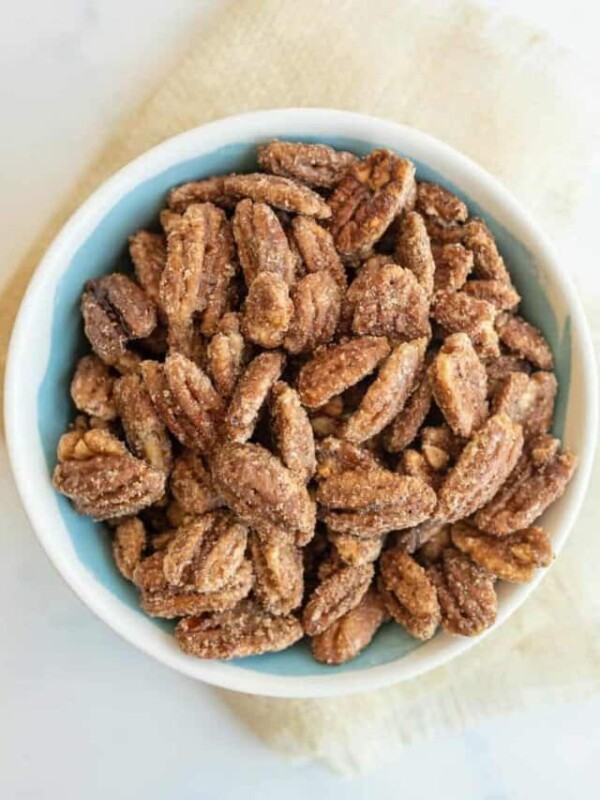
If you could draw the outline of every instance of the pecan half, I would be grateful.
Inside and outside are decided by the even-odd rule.
[[[311,595],[303,611],[302,620],[304,631],[310,636],[318,635],[327,629],[337,620],[359,604],[369,587],[374,576],[374,569],[372,564],[365,564],[360,566],[345,566],[338,569],[322,580]]]
[[[488,415],[487,392],[487,374],[472,345],[468,336],[462,332],[447,337],[429,369],[429,376],[434,399],[451,429],[459,436],[468,437],[482,425]]]
[[[212,336],[218,329],[220,319],[229,310],[233,282],[238,268],[234,258],[235,248],[231,224],[223,211],[211,204],[205,204],[204,209],[206,228],[206,242],[204,256],[204,266],[205,278],[201,287],[200,305],[202,312],[200,331],[205,336]]]
[[[403,408],[392,421],[384,432],[383,442],[387,451],[393,453],[400,452],[413,442],[430,410],[432,402],[432,395],[431,386],[428,374],[423,374],[416,387],[406,402]]]
[[[180,621],[175,630],[175,636],[181,649],[186,653],[200,658],[225,659],[239,658],[282,650],[287,648],[302,638],[303,634],[302,626],[294,616],[276,617],[260,607],[255,601],[246,600],[230,611],[187,618]]]
[[[77,409],[85,413],[103,420],[110,421],[114,420],[117,415],[113,394],[114,380],[107,365],[96,355],[92,354],[79,358],[70,386],[70,394]]]
[[[245,351],[245,343],[241,334],[238,315],[231,312],[223,316],[219,324],[219,329],[211,339],[207,348],[207,368],[217,391],[222,397],[227,398],[231,396],[242,370]]]
[[[169,487],[182,515],[202,515],[225,504],[213,486],[210,474],[200,456],[190,450],[186,450],[176,458],[169,479]]]
[[[524,583],[532,580],[538,568],[550,566],[553,559],[552,544],[547,534],[539,527],[532,527],[502,537],[487,535],[470,525],[460,522],[452,526],[451,535],[453,544],[471,558],[474,562],[502,580],[517,583]]]
[[[382,467],[375,456],[368,450],[352,443],[332,436],[328,436],[316,443],[317,473],[318,479],[324,479],[334,474],[355,470],[362,470],[368,471]]]
[[[517,307],[521,300],[520,296],[512,284],[506,280],[480,279],[482,280],[470,280],[465,283],[463,290],[470,296],[486,301],[495,307],[499,311],[513,310]]]
[[[149,335],[157,324],[156,308],[140,287],[125,275],[120,273],[113,273],[86,283],[81,302],[85,333],[95,353],[107,364],[116,365],[124,355],[129,341],[142,338]]]
[[[577,458],[568,451],[557,453],[553,446],[548,458],[540,463],[536,461],[538,445],[547,441],[556,446],[558,441],[543,435],[531,440],[509,478],[475,516],[475,522],[481,530],[498,535],[505,535],[528,527],[557,499],[562,495],[576,468]]]
[[[494,328],[494,323],[497,312],[496,308],[486,301],[472,297],[463,291],[445,291],[436,293],[431,311],[432,317],[449,333],[465,332],[471,340],[476,351],[483,357],[494,357],[499,355],[498,336]]]
[[[302,482],[275,457],[260,445],[228,443],[224,445],[214,454],[211,464],[211,472],[215,486],[231,508],[254,528],[265,524],[289,530],[295,533],[299,544],[305,543],[313,536],[315,524],[315,506]]]
[[[325,271],[330,273],[338,285],[342,293],[346,291],[347,283],[346,272],[336,249],[330,232],[320,225],[314,218],[305,216],[297,216],[292,221],[293,240],[298,250],[304,265],[308,273],[312,273]]]
[[[328,537],[341,561],[349,565],[358,566],[363,564],[375,562],[380,555],[384,542],[384,536],[368,538],[363,538],[346,533],[341,533],[329,532]]]
[[[340,318],[341,304],[341,295],[339,286],[331,272],[325,270],[308,274],[294,285],[291,291],[293,314],[287,334],[284,341],[284,347],[291,353],[309,352],[321,345],[330,342],[334,335]]]
[[[472,219],[465,226],[464,231],[465,235],[463,240],[466,247],[473,252],[474,260],[474,272],[482,278],[503,281],[510,285],[510,277],[503,260],[499,253],[494,239],[487,225],[481,219]]]
[[[542,370],[553,370],[553,357],[552,350],[540,331],[520,317],[515,315],[506,314],[499,316],[496,322],[496,326],[500,340],[506,347]]]
[[[315,659],[320,662],[332,665],[344,663],[354,658],[369,645],[377,631],[386,618],[386,612],[378,592],[374,589],[369,589],[358,604],[321,633],[311,638],[311,651]]]
[[[278,616],[285,615],[301,605],[304,591],[302,551],[294,542],[287,532],[274,528],[257,528],[250,537],[250,549],[255,575],[255,594],[263,606],[271,613]]]
[[[433,636],[440,622],[441,614],[436,592],[424,568],[403,549],[387,550],[380,559],[381,576],[380,589],[385,607],[390,616],[411,635],[425,641]]]
[[[145,292],[148,298],[155,304],[159,304],[159,290],[162,273],[166,264],[167,254],[165,237],[159,233],[153,233],[145,230],[141,230],[129,237],[129,251],[137,281]]]
[[[172,451],[171,442],[165,424],[157,412],[140,374],[134,373],[120,377],[116,382],[114,388],[114,397],[117,410],[124,430],[128,445],[135,455],[146,460],[151,466],[166,473],[170,471],[172,464]]]
[[[280,457],[284,465],[306,483],[310,480],[316,469],[315,446],[313,433],[310,421],[301,403],[297,392],[284,382],[277,382],[271,390],[271,410],[272,428]]]
[[[226,194],[232,194],[266,204],[278,209],[292,213],[307,215],[324,219],[331,216],[331,210],[325,200],[309,188],[289,178],[259,173],[243,174],[225,176],[223,185]]]
[[[378,374],[364,395],[358,408],[347,421],[344,438],[356,443],[360,443],[382,431],[402,410],[408,398],[415,388],[423,366],[427,340],[423,338],[398,345],[379,369]]]
[[[209,202],[225,208],[233,208],[238,200],[237,196],[226,193],[224,186],[224,176],[214,176],[202,180],[186,183],[172,189],[169,193],[167,200],[170,210],[182,215],[190,205]]]
[[[521,453],[523,445],[523,436],[521,427],[504,414],[498,414],[489,418],[465,447],[454,466],[447,475],[439,490],[436,517],[449,523],[468,516],[484,506],[496,493],[511,473]]]
[[[378,335],[407,340],[429,335],[430,327],[428,319],[429,303],[426,293],[413,273],[399,266],[376,257],[367,262],[349,288],[345,300],[344,318],[349,317],[352,331],[358,335]]]
[[[334,149],[326,145],[274,140],[268,144],[258,147],[258,163],[261,168],[273,174],[298,180],[310,186],[330,188],[336,185],[344,175],[349,167],[358,161],[357,157],[351,153]]]
[[[242,320],[242,330],[246,339],[255,344],[267,349],[278,347],[282,344],[294,312],[294,306],[290,297],[288,285],[279,275],[271,273],[261,273],[253,280],[246,298]]]
[[[402,210],[413,190],[415,170],[413,163],[381,148],[372,152],[366,157],[351,167],[335,189],[330,201],[332,215],[331,230],[339,252],[349,257],[363,257],[369,254],[373,245],[383,234],[392,221]]]
[[[486,360],[485,364],[488,380],[488,396],[494,396],[503,384],[505,379],[513,372],[528,374],[531,372],[531,364],[515,355],[500,354],[500,356]]]
[[[53,475],[53,484],[58,491],[70,498],[78,512],[100,520],[133,515],[143,508],[150,505],[162,497],[165,486],[165,475],[129,453],[124,444],[106,430],[93,429],[86,432],[75,431],[63,435],[58,446],[58,462]]]
[[[225,419],[224,428],[226,435],[230,441],[239,442],[246,442],[252,435],[256,425],[259,413],[273,385],[279,378],[284,365],[284,356],[278,352],[262,353],[254,358],[246,368],[235,387]]]
[[[417,212],[409,212],[402,217],[395,252],[397,263],[413,273],[422,287],[427,297],[431,297],[434,287],[434,276],[436,267],[432,252],[429,236],[422,218]]]
[[[378,363],[389,354],[390,348],[386,339],[382,337],[365,336],[326,348],[317,354],[301,368],[298,378],[298,389],[302,403],[309,408],[317,408],[359,381],[374,370]]]
[[[466,221],[468,214],[467,206],[458,197],[442,186],[426,182],[417,182],[417,188],[416,209],[421,215],[438,219],[442,222],[449,225],[462,223]]]
[[[460,243],[451,243],[440,245],[432,245],[432,254],[435,262],[434,283],[434,291],[455,291],[463,288],[473,267],[474,261],[472,252],[468,250]]]
[[[112,549],[114,560],[121,574],[128,580],[132,580],[134,571],[141,558],[147,543],[145,528],[141,520],[136,517],[131,517],[119,523],[115,528]]]
[[[552,422],[557,385],[556,377],[550,372],[537,372],[530,376],[524,373],[512,372],[504,380],[494,396],[492,407],[494,413],[505,413],[518,423],[522,425],[525,438],[549,431]]]
[[[295,272],[295,261],[282,225],[273,210],[267,204],[246,199],[237,204],[233,220],[233,231],[246,284],[249,288],[258,274],[265,272],[278,274],[287,284],[293,283]]]
[[[203,451],[210,449],[215,442],[218,426],[223,416],[224,410],[223,400],[216,392],[209,378],[198,366],[181,354],[175,353],[168,356],[163,365],[154,361],[143,361],[140,367],[144,382],[156,409],[173,435],[186,447]]]
[[[427,573],[436,590],[441,611],[441,624],[446,631],[464,636],[473,636],[481,633],[495,622],[497,611],[497,599],[494,587],[494,578],[489,572],[476,564],[465,554],[449,546],[443,552],[441,561],[428,569]]]

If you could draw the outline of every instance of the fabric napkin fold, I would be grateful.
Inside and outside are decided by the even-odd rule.
[[[368,4],[359,0],[233,0],[225,3],[203,24],[193,47],[142,106],[123,124],[36,245],[0,300],[1,343],[4,354],[15,308],[42,250],[66,217],[99,182],[135,156],[170,136],[215,118],[254,109],[297,106],[335,107],[369,113],[421,128],[465,152],[501,179],[556,237],[566,230],[577,212],[586,170],[599,149],[596,103],[574,59],[528,25],[472,0],[372,0]],[[600,539],[596,532],[597,502],[590,496],[571,539],[542,586],[504,626],[464,656],[431,673],[395,687],[345,698],[318,700],[279,700],[219,692],[225,703],[270,746],[295,759],[318,758],[336,770],[350,772],[376,766],[412,742],[476,724],[485,718],[542,703],[570,701],[597,692],[600,684],[600,616],[595,565],[600,564]],[[600,329],[600,308],[590,309],[596,332]]]

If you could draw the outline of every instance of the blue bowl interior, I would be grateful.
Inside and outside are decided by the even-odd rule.
[[[79,301],[85,280],[119,269],[130,270],[127,252],[128,236],[140,228],[156,225],[159,210],[164,206],[168,190],[174,185],[218,173],[251,171],[256,167],[255,145],[242,142],[226,146],[171,167],[134,188],[111,209],[73,256],[58,284],[55,294],[50,353],[46,372],[38,392],[38,428],[49,472],[54,468],[57,442],[75,414],[69,393],[69,385],[76,359],[89,350],[83,335]],[[568,398],[571,365],[570,320],[558,321],[544,290],[542,280],[530,252],[480,206],[426,164],[416,162],[418,178],[446,185],[467,203],[472,213],[485,219],[493,232],[516,286],[523,298],[523,315],[543,331],[554,351],[559,388],[554,426],[556,435],[562,435]],[[311,657],[308,647],[303,641],[285,652],[238,660],[238,666],[270,674],[299,676],[351,671],[385,664],[403,657],[421,645],[396,625],[388,624],[381,629],[370,647],[350,663],[335,667],[318,664]],[[136,589],[121,577],[113,563],[108,532],[105,527],[77,514],[65,497],[55,494],[57,504],[80,561],[114,596],[141,614]],[[373,142],[339,137],[327,137],[329,145],[363,155],[373,149]],[[162,620],[153,621],[164,630],[171,630],[175,624]]]

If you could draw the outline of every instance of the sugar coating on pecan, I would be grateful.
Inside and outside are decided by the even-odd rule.
[[[304,591],[304,567],[301,549],[287,531],[267,526],[255,529],[250,539],[250,550],[255,576],[255,594],[263,606],[271,613],[278,616],[286,615],[301,605]]]
[[[341,292],[333,274],[327,270],[307,274],[293,286],[291,292],[292,314],[288,329],[283,342],[285,349],[294,354],[311,352],[321,345],[329,343],[333,339],[340,318],[341,308]]]
[[[307,414],[300,401],[298,393],[285,382],[281,381],[275,384],[271,391],[271,397],[270,410],[272,422],[272,427],[279,454],[284,465],[306,483],[311,479],[316,469],[315,443],[312,428]]]
[[[547,372],[537,372],[532,375],[520,372],[511,372],[502,382],[493,398],[492,409],[494,413],[505,413],[518,423],[522,425],[525,438],[548,432],[552,423],[557,386],[557,382],[553,373]]]
[[[209,471],[200,455],[190,450],[185,450],[175,459],[169,480],[169,488],[183,515],[202,515],[225,504],[219,496],[213,484]]]
[[[552,370],[554,364],[552,350],[540,331],[535,327],[517,315],[506,314],[498,317],[496,325],[500,341],[511,351],[517,354],[542,370]]]
[[[439,245],[432,245],[432,254],[435,262],[434,291],[455,291],[463,288],[468,277],[473,268],[474,261],[472,252],[468,250],[460,243],[450,243]]]
[[[314,216],[321,219],[325,219],[331,216],[331,209],[325,200],[315,192],[303,185],[286,177],[257,173],[224,176],[224,186],[225,194],[231,194],[268,204],[274,208],[293,213]]]
[[[327,436],[316,443],[317,479],[325,479],[331,475],[354,470],[363,470],[368,471],[380,468],[381,465],[373,454],[365,448],[345,440],[340,439],[333,436]]]
[[[399,234],[396,246],[396,259],[399,264],[413,273],[424,290],[427,297],[431,297],[434,289],[434,278],[436,266],[432,252],[430,240],[423,219],[418,213],[413,211],[406,214],[401,218]]]
[[[147,542],[145,527],[140,519],[136,517],[129,517],[118,524],[115,529],[112,545],[113,556],[118,569],[126,579],[132,580],[135,568],[140,561]]]
[[[429,377],[434,399],[451,429],[459,436],[468,437],[482,425],[488,415],[487,392],[487,375],[484,367],[477,355],[468,336],[462,332],[447,337],[429,369]]]
[[[264,272],[278,274],[288,285],[293,282],[295,274],[295,261],[287,238],[280,221],[271,207],[264,202],[254,202],[250,199],[246,199],[237,204],[233,220],[233,232],[246,284],[249,288],[257,275]]]
[[[347,279],[346,272],[329,231],[317,222],[314,218],[305,216],[296,216],[292,222],[293,241],[308,273],[312,273],[325,271],[330,273],[338,285],[342,293],[347,288]]]
[[[302,403],[309,408],[318,408],[334,396],[339,394],[372,372],[376,367],[390,352],[390,346],[384,337],[365,336],[357,338],[326,348],[319,352],[299,370],[298,389]]]
[[[190,205],[209,202],[225,208],[231,208],[235,206],[238,198],[234,195],[226,193],[224,186],[224,176],[215,176],[183,184],[172,189],[169,193],[167,200],[169,208],[177,214],[183,214]]]
[[[439,624],[441,616],[436,591],[425,570],[404,549],[392,549],[383,553],[380,562],[381,574],[380,589],[386,610],[394,620],[404,627],[409,634],[424,641],[432,638]]]
[[[328,537],[341,561],[347,564],[357,566],[362,564],[374,562],[378,559],[383,547],[385,536],[374,537],[370,538],[363,538],[346,533],[341,533],[329,532]]]
[[[264,404],[273,385],[280,377],[285,361],[284,356],[278,352],[262,353],[254,358],[245,369],[238,381],[229,403],[224,423],[224,429],[229,441],[245,442],[252,436],[257,422],[259,413]]]
[[[431,313],[434,320],[439,323],[447,333],[454,333],[463,332],[468,335],[479,355],[483,357],[494,357],[499,355],[498,336],[494,327],[497,310],[491,303],[473,297],[462,291],[442,291],[437,293],[432,304]]]
[[[464,284],[463,289],[470,296],[486,301],[495,307],[499,311],[504,311],[513,310],[517,307],[521,300],[520,296],[512,284],[506,280],[492,279],[478,279],[474,280],[469,280]]]
[[[294,306],[290,297],[288,285],[279,275],[271,273],[260,273],[253,281],[250,287],[246,299],[242,319],[242,332],[247,340],[254,344],[267,349],[271,349],[281,346],[288,330],[294,310]]]
[[[336,150],[326,145],[274,140],[269,143],[258,148],[258,165],[268,172],[281,176],[298,180],[310,186],[325,188],[331,188],[338,183],[351,165],[355,164],[358,160],[356,156],[348,152]]]
[[[468,209],[464,202],[446,188],[439,185],[426,182],[417,182],[416,209],[420,214],[427,218],[436,218],[447,224],[458,224],[466,221],[468,214]]]
[[[460,522],[453,525],[451,529],[452,544],[466,554],[477,564],[500,579],[515,583],[524,583],[533,579],[537,569],[550,566],[553,559],[552,545],[548,536],[542,528],[534,526],[501,537],[483,533],[468,523]]]
[[[141,230],[129,237],[129,251],[137,281],[145,292],[148,298],[158,306],[160,297],[160,282],[163,270],[166,264],[167,254],[165,237],[159,233],[155,233],[145,230]]]
[[[364,595],[359,604],[339,618],[321,633],[311,638],[311,651],[315,659],[322,663],[335,665],[344,663],[354,658],[369,645],[378,629],[385,620],[387,615],[380,596],[376,589],[371,588]]]
[[[92,354],[79,358],[70,386],[71,397],[77,409],[89,415],[107,421],[112,421],[118,416],[113,394],[114,386],[114,378],[108,366],[96,355]]]
[[[428,374],[424,373],[421,377],[415,388],[406,401],[403,408],[394,418],[384,432],[383,444],[390,453],[399,453],[414,441],[431,407],[432,399],[431,385]]]
[[[322,633],[345,614],[357,606],[365,595],[374,576],[374,569],[372,564],[364,564],[360,566],[344,566],[334,571],[321,581],[308,600],[303,610],[302,617],[302,622],[305,633],[312,637]]]

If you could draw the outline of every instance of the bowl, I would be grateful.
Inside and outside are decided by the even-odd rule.
[[[588,484],[596,435],[597,388],[590,336],[579,301],[564,266],[560,264],[546,237],[510,193],[483,169],[447,145],[419,131],[374,117],[327,109],[285,109],[251,113],[220,120],[178,135],[137,158],[100,186],[65,225],[39,264],[20,309],[11,340],[6,377],[6,430],[10,459],[21,498],[38,538],[61,575],[81,599],[116,632],[144,652],[185,675],[226,688],[249,693],[288,697],[324,696],[369,690],[412,678],[458,656],[483,638],[467,639],[440,633],[424,645],[407,636],[399,626],[383,626],[370,646],[352,662],[334,668],[314,662],[304,642],[284,652],[227,662],[199,660],[181,653],[171,633],[174,624],[147,617],[138,606],[136,590],[121,577],[112,561],[106,528],[76,514],[69,502],[54,491],[50,478],[58,440],[74,414],[68,389],[76,358],[85,351],[78,301],[84,282],[126,263],[127,235],[153,222],[171,186],[214,173],[252,170],[256,144],[276,138],[323,142],[363,155],[375,147],[387,147],[415,161],[418,178],[442,183],[464,199],[472,212],[486,219],[523,297],[523,315],[542,330],[554,350],[559,388],[553,431],[580,457],[579,467],[565,494],[541,519],[559,553],[574,522]],[[542,572],[528,585],[499,584],[499,617],[489,636],[520,606],[544,576]]]

